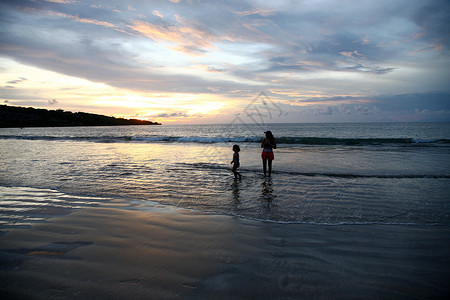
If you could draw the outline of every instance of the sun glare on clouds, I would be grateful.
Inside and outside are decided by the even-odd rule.
[[[112,87],[102,83],[96,83],[80,78],[65,75],[20,64],[11,60],[1,59],[0,63],[9,73],[0,73],[0,81],[11,97],[7,104],[26,106],[45,106],[52,103],[54,109],[62,109],[75,112],[85,107],[97,107],[98,111],[91,111],[99,114],[106,108],[110,109],[115,117],[121,117],[163,120],[157,115],[182,115],[184,118],[173,118],[165,121],[173,122],[180,121],[185,121],[190,118],[217,112],[227,106],[219,100],[214,101],[212,96],[177,93],[138,93],[134,91]],[[35,96],[26,100],[15,100],[13,95],[19,95],[31,92]],[[27,77],[22,77],[25,73]]]

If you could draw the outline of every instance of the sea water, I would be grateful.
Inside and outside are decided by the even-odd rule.
[[[87,127],[0,129],[0,225],[4,227],[32,224],[59,212],[89,206],[109,205],[118,201],[130,209],[147,210],[162,204],[271,222],[337,225],[342,224],[388,224],[449,225],[450,198],[450,123],[353,123],[349,124],[228,124],[223,125]],[[261,145],[265,130],[272,130],[277,142],[272,176],[266,177],[262,174]],[[231,172],[232,148],[234,144],[240,145],[241,180],[235,180]]]

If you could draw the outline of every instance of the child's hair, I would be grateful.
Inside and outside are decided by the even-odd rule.
[[[237,144],[233,146],[233,151],[241,152],[240,151],[240,149],[239,144],[238,146]]]

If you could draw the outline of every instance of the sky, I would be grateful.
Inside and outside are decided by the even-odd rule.
[[[259,118],[267,122],[371,122],[450,121],[450,1],[446,0],[277,0],[214,0],[208,1],[186,0],[0,0],[0,104],[102,114],[115,117],[136,118],[171,124],[197,124],[222,123]]]

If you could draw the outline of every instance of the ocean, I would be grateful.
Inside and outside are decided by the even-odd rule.
[[[346,123],[342,124],[251,124],[85,127],[0,129],[0,228],[28,226],[83,207],[120,205],[131,210],[154,210],[162,206],[172,206],[266,222],[327,225],[376,224],[434,226],[450,226],[450,123]],[[272,177],[263,177],[260,144],[266,130],[272,130],[277,142]],[[239,172],[244,176],[236,181],[231,171],[232,147],[235,143],[241,147]]]

